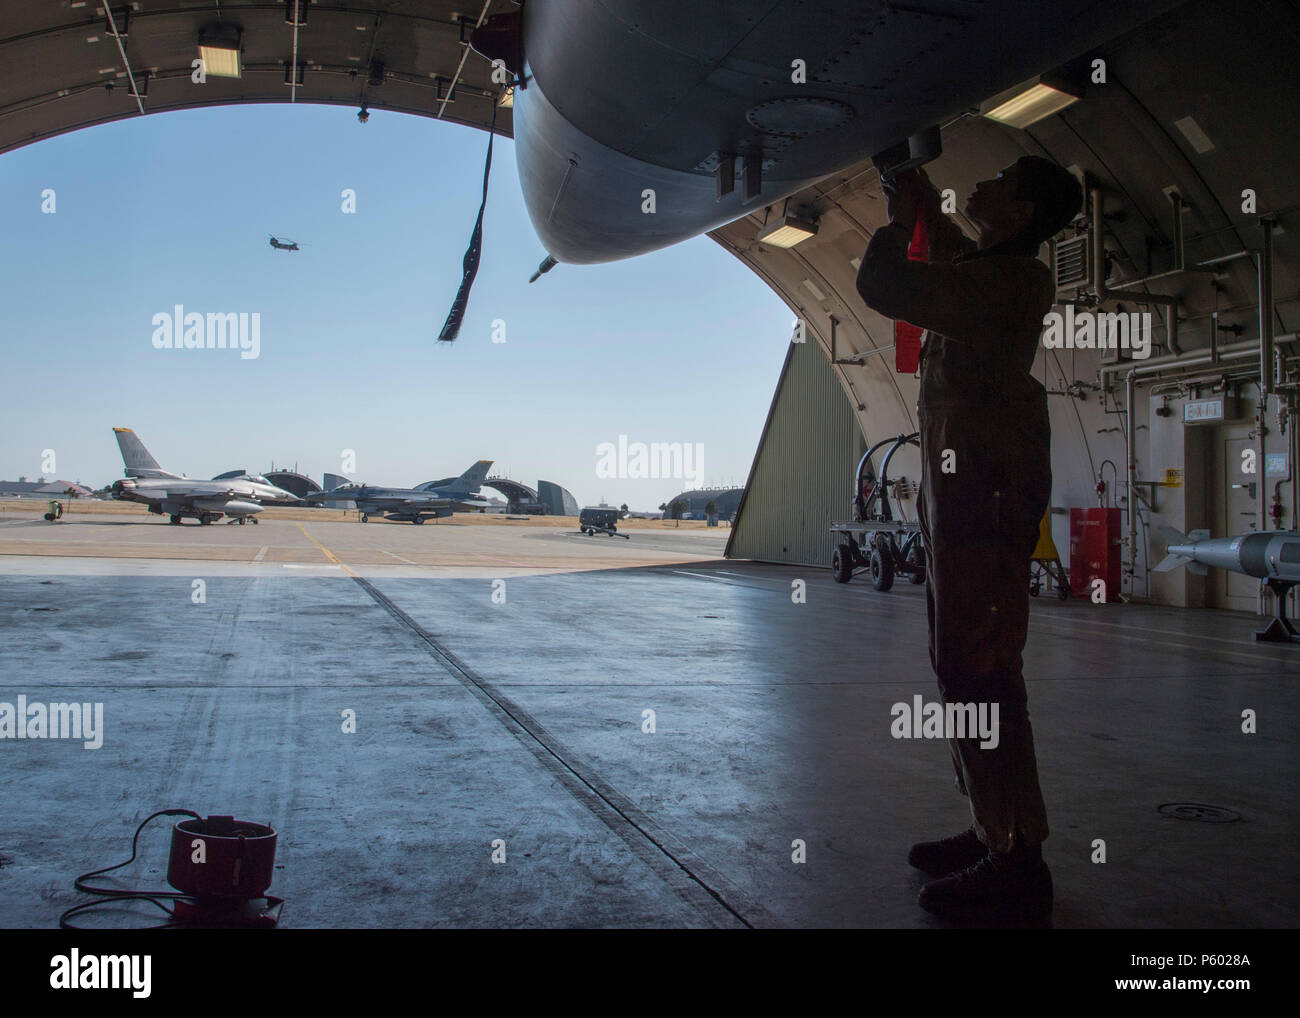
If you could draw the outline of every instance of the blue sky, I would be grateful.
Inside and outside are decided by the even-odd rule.
[[[479,202],[486,133],[455,125],[376,110],[363,126],[350,108],[283,103],[151,115],[63,135],[0,156],[0,268],[5,280],[5,365],[0,478],[41,475],[43,450],[54,449],[58,477],[100,486],[122,475],[112,426],[132,426],[166,468],[206,478],[228,469],[294,465],[315,478],[340,469],[343,450],[355,450],[358,481],[402,486],[457,473],[479,458],[495,459],[496,471],[533,485],[540,478],[564,483],[584,505],[606,500],[650,510],[688,484],[676,480],[598,478],[596,447],[604,441],[703,443],[703,483],[744,483],[786,350],[793,314],[757,277],[710,239],[699,238],[655,254],[602,266],[559,266],[532,286],[526,282],[544,255],[522,204],[511,141],[497,138],[479,274],[460,337],[453,346],[434,342],[461,279],[461,262]],[[261,356],[245,360],[231,350],[155,350],[153,316],[178,304],[187,311],[260,313]],[[267,233],[298,240],[301,252],[273,251]],[[356,192],[356,214],[341,212],[343,189]],[[41,194],[54,188],[57,212],[41,213]],[[497,318],[505,322],[505,343],[490,341]]]

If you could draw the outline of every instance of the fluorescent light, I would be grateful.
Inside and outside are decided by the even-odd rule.
[[[1079,100],[1080,95],[1057,83],[1050,84],[1040,77],[1024,83],[987,101],[980,110],[983,116],[1012,127],[1023,129],[1070,106]]]
[[[1195,120],[1189,115],[1174,122],[1174,126],[1178,128],[1198,154],[1204,154],[1214,149],[1214,144]]]
[[[239,51],[207,46],[200,46],[199,51],[206,75],[218,77],[241,78],[241,71],[240,56]]]
[[[781,248],[791,248],[817,234],[817,225],[811,221],[787,215],[783,215],[762,229],[757,237],[758,242]]]
[[[241,30],[232,26],[215,26],[200,30],[199,43],[199,54],[203,64],[205,74],[216,77],[240,78],[242,70],[240,55]]]
[[[505,89],[499,98],[497,104],[501,108],[513,109],[514,105],[514,86],[512,85]]]

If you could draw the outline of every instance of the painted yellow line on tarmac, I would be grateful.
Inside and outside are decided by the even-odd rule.
[[[337,564],[350,576],[356,579],[357,575],[330,550],[309,533],[305,526],[301,522],[297,522],[296,525],[304,535],[310,541],[332,562]]]

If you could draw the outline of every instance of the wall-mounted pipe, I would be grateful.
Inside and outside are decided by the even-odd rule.
[[[1273,315],[1274,311],[1272,285],[1273,267],[1273,220],[1264,217],[1260,222],[1262,232],[1258,276],[1259,306],[1259,385],[1260,397],[1257,433],[1257,493],[1257,533],[1267,532],[1267,506],[1264,494],[1264,481],[1267,475],[1266,460],[1269,397],[1274,391],[1274,373],[1275,339],[1273,329]],[[1263,614],[1266,609],[1265,591],[1261,584],[1257,604],[1259,613]]]
[[[1290,397],[1288,403],[1288,416],[1287,421],[1289,429],[1291,454],[1289,463],[1292,490],[1290,530],[1300,530],[1300,468],[1298,464],[1300,460],[1300,415],[1297,415],[1294,397]]]
[[[1264,397],[1274,391],[1273,367],[1274,345],[1273,320],[1274,314],[1273,289],[1273,219],[1260,219],[1262,234],[1258,273],[1260,378]]]
[[[1167,343],[1172,354],[1176,356],[1182,353],[1178,343],[1178,301],[1175,297],[1158,294],[1143,293],[1135,294],[1109,289],[1106,284],[1104,233],[1104,198],[1100,188],[1095,186],[1089,189],[1092,240],[1091,249],[1093,288],[1099,305],[1109,300],[1127,299],[1140,303],[1150,303],[1165,306]],[[1127,285],[1135,285],[1142,281],[1136,280]]]
[[[1101,365],[1098,372],[1104,377],[1133,370],[1141,377],[1183,367],[1196,367],[1224,360],[1233,360],[1257,357],[1259,349],[1259,341],[1250,340],[1218,347],[1218,360],[1213,359],[1208,353],[1191,356],[1168,356],[1152,357],[1138,363],[1131,360],[1114,362]],[[1274,345],[1300,342],[1300,332],[1293,332],[1274,337]]]
[[[1137,555],[1136,539],[1137,535],[1136,458],[1136,432],[1134,410],[1136,391],[1136,370],[1130,370],[1125,378],[1126,406],[1126,484],[1127,494],[1126,517],[1128,536],[1130,594],[1134,593]]]
[[[1179,192],[1173,190],[1169,195],[1173,210],[1174,271],[1183,271],[1185,266],[1184,239],[1184,233],[1182,215],[1185,204]]]
[[[1261,534],[1267,532],[1267,506],[1265,494],[1266,464],[1266,451],[1267,415],[1272,372],[1272,366],[1270,362],[1258,382],[1260,396],[1257,413],[1258,417],[1256,432],[1257,451],[1256,468],[1257,515],[1256,532]],[[1262,583],[1257,590],[1257,614],[1263,614],[1266,610],[1266,595],[1265,588]],[[1267,389],[1264,375],[1270,380]],[[1264,342],[1261,336],[1261,347]]]
[[[1252,257],[1255,253],[1253,249],[1244,249],[1233,253],[1203,260],[1197,264],[1197,268],[1207,268],[1248,257]]]
[[[1218,362],[1212,361],[1209,355],[1186,358],[1163,358],[1164,363],[1136,365],[1105,365],[1102,369],[1103,375],[1129,367],[1125,377],[1126,463],[1126,491],[1127,495],[1126,518],[1129,555],[1128,571],[1132,591],[1136,574],[1137,500],[1136,431],[1134,411],[1136,400],[1136,388],[1139,375],[1154,374],[1172,368],[1176,371],[1229,360],[1247,360],[1258,350],[1258,344],[1247,342],[1222,349]],[[1258,433],[1257,468],[1262,479],[1265,475],[1265,454],[1264,425],[1267,402],[1261,398],[1261,425]],[[1259,533],[1265,531],[1267,523],[1267,508],[1261,496]],[[1300,332],[1276,338],[1277,343],[1300,340]],[[1264,609],[1262,594],[1256,607],[1261,613]],[[1291,467],[1294,473],[1296,468],[1294,459]],[[1263,488],[1261,483],[1256,490],[1262,492]]]
[[[1203,372],[1192,371],[1174,373],[1167,377],[1149,379],[1153,383],[1149,391],[1153,395],[1166,395],[1167,391],[1180,387],[1198,387],[1220,381],[1231,381],[1254,382],[1255,368],[1243,358],[1236,363],[1226,363],[1215,366],[1216,370]]]

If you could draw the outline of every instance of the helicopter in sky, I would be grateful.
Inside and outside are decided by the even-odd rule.
[[[300,247],[296,241],[288,240],[281,240],[272,235],[268,235],[270,245],[273,249],[293,251],[299,251]]]

